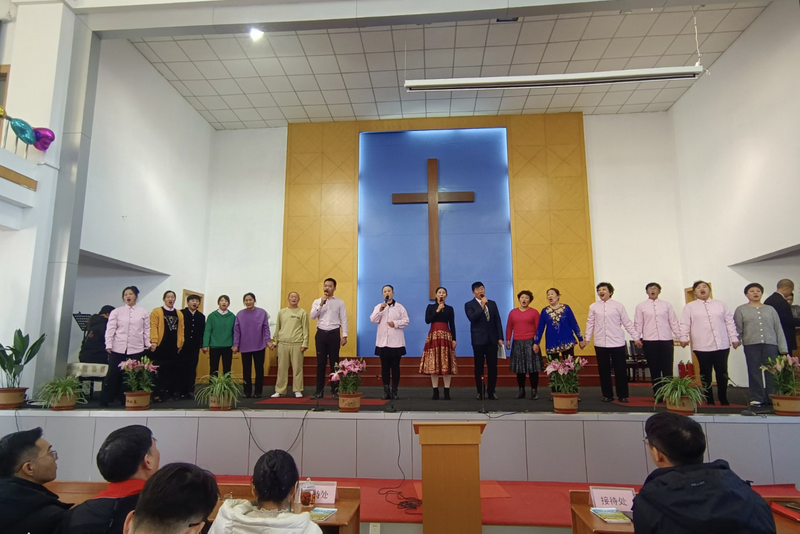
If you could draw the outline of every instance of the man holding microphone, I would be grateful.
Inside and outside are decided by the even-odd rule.
[[[335,366],[339,361],[339,349],[347,343],[347,314],[344,302],[334,296],[337,284],[334,278],[326,278],[323,284],[323,296],[313,302],[309,318],[317,320],[317,330],[315,338],[317,365],[315,398],[323,398],[326,373],[326,364],[329,363],[331,372],[335,371]],[[330,388],[334,399],[338,398],[336,383],[332,383]]]

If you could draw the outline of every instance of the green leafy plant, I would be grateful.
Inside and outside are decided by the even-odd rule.
[[[578,372],[589,363],[585,358],[569,356],[566,360],[554,359],[550,359],[548,355],[548,364],[544,372],[549,376],[551,390],[556,393],[569,394],[578,393],[579,385]]]
[[[0,387],[5,388],[18,388],[20,383],[21,375],[25,366],[37,355],[47,335],[43,334],[31,345],[29,335],[23,335],[21,329],[16,329],[14,336],[13,345],[4,347],[0,345],[0,369],[2,372],[2,380],[0,380]]]
[[[242,381],[234,376],[230,372],[222,374],[214,374],[203,378],[204,385],[195,395],[195,399],[199,404],[210,405],[212,397],[222,405],[226,405],[230,403],[234,406],[238,405],[239,398],[243,393]]]
[[[662,401],[672,405],[678,405],[683,397],[687,398],[692,404],[694,408],[705,401],[705,390],[703,386],[694,381],[693,376],[679,377],[673,377],[665,376],[656,380],[655,384],[658,388],[655,395],[654,404],[657,404]]]
[[[155,385],[154,376],[157,372],[158,366],[153,364],[151,360],[145,355],[141,360],[129,359],[124,361],[119,364],[119,368],[124,371],[125,375],[124,380],[131,392],[152,392]]]
[[[64,397],[69,399],[74,398],[79,405],[88,403],[85,396],[88,392],[88,385],[75,376],[68,376],[63,378],[55,378],[41,385],[35,396],[35,400],[32,404],[46,408],[50,408],[57,404]]]
[[[350,394],[357,393],[361,384],[361,374],[366,368],[366,364],[362,358],[356,359],[344,359],[335,365],[335,371],[329,375],[331,383],[338,383],[338,393]]]
[[[776,358],[769,358],[766,365],[762,366],[761,369],[768,372],[773,375],[775,392],[781,396],[797,396],[800,389],[800,358],[784,355]]]

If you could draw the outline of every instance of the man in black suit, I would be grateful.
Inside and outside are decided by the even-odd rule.
[[[786,298],[794,292],[794,283],[788,279],[782,279],[777,284],[776,292],[764,300],[764,304],[768,305],[774,308],[778,314],[790,353],[797,349],[797,344],[795,332],[795,327],[800,326],[800,322],[793,317],[791,306]]]
[[[486,393],[488,400],[498,400],[496,395],[498,347],[503,347],[503,330],[499,312],[495,302],[486,299],[484,286],[482,282],[476,282],[472,284],[472,289],[475,299],[465,303],[465,311],[471,325],[471,340],[474,356],[474,369],[478,400],[483,398],[481,379],[485,360],[488,370],[488,383]]]

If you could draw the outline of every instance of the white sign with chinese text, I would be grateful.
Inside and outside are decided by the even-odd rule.
[[[337,482],[333,481],[329,482],[320,482],[315,482],[316,496],[316,504],[335,504]]]
[[[614,508],[620,511],[632,511],[633,499],[635,496],[635,490],[631,488],[590,486],[590,492],[592,500],[592,506],[602,508]]]

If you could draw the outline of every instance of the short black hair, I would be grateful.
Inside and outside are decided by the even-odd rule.
[[[208,516],[213,512],[219,498],[219,490],[213,474],[195,465],[186,463],[172,463],[161,468],[146,482],[137,502],[133,521],[133,525],[143,530],[168,534],[183,532],[188,525],[197,524],[208,520]]]
[[[17,432],[4,436],[0,441],[0,478],[6,478],[14,476],[25,462],[32,460],[38,453],[38,449],[35,443],[44,435],[41,426],[33,429]]]
[[[647,284],[645,289],[646,289],[647,292],[651,286],[652,287],[654,286],[658,288],[660,292],[662,289],[662,288],[659,283],[655,282],[651,282]]]
[[[703,457],[706,447],[706,439],[701,425],[691,418],[679,414],[668,412],[660,412],[650,417],[645,424],[645,435],[650,445],[660,451],[674,465],[698,464],[703,462]]]
[[[473,283],[471,287],[473,292],[479,287],[485,287],[483,283],[479,281],[477,281]]]
[[[326,278],[322,283],[330,281],[334,286],[335,289],[337,286],[337,281],[333,278]]]
[[[761,291],[763,295],[764,290],[763,286],[761,284],[757,283],[751,283],[744,287],[744,294],[747,295],[748,291],[752,288],[757,288],[761,290]]]
[[[299,479],[299,472],[293,457],[286,451],[277,449],[269,451],[261,456],[254,467],[253,482],[259,502],[283,503]]]
[[[145,457],[152,448],[152,432],[148,427],[141,425],[131,425],[116,430],[110,433],[101,445],[96,458],[98,469],[105,480],[109,482],[122,482],[128,480],[135,475]]]
[[[106,305],[101,308],[101,309],[98,314],[98,315],[102,315],[109,314],[115,309],[115,307],[111,305]]]
[[[532,303],[533,299],[534,301],[534,297],[531,291],[527,290],[523,290],[518,293],[517,297],[518,301],[519,299],[522,295],[527,295]]]
[[[559,296],[561,295],[559,290],[556,288],[552,287],[548,289],[547,289],[546,293],[552,291],[557,295]]]
[[[177,296],[175,292],[171,290],[166,290],[162,296],[162,300],[163,300],[171,293],[177,300]]]
[[[231,302],[229,297],[230,296],[222,294],[224,295],[219,296],[217,301],[218,305],[219,303],[222,299],[224,299],[229,303]]]
[[[192,300],[202,301],[200,300],[202,300],[200,296],[195,294],[192,294],[187,297],[187,303]]]
[[[596,286],[596,290],[600,290],[599,289],[604,286],[608,289],[610,294],[613,295],[615,290],[612,284],[607,282],[601,282]]]
[[[438,292],[441,289],[445,291],[445,292],[447,296],[448,292],[446,288],[442,286],[438,286],[440,287],[437,287],[434,293],[434,294]]]
[[[385,287],[389,287],[394,293],[394,289],[392,285],[388,284],[387,284],[383,286],[382,287],[382,291]]]
[[[256,303],[257,301],[256,296],[251,292],[247,292],[249,293],[245,293],[243,297],[243,302],[249,295]]]
[[[694,290],[696,290],[698,286],[702,284],[706,284],[710,289],[710,285],[706,282],[702,280],[698,280],[693,283],[692,288]]]
[[[129,286],[125,288],[124,287],[122,294],[123,298],[126,291],[131,290],[138,298],[139,293],[140,293],[139,289],[135,286]]]

